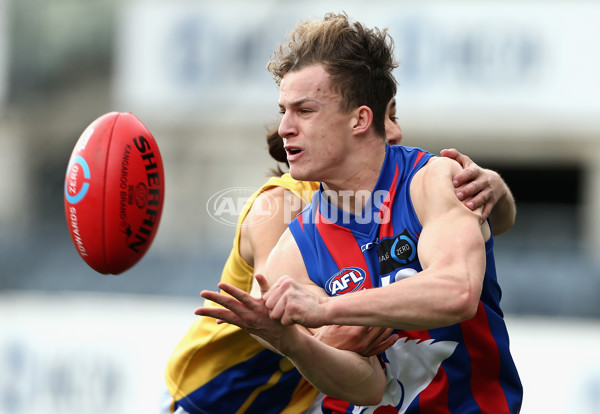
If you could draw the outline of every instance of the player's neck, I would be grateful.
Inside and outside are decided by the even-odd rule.
[[[380,175],[386,155],[385,144],[377,146],[366,152],[360,151],[354,153],[359,155],[352,157],[339,179],[322,182],[324,192],[328,202],[332,205],[350,213],[355,214],[362,212],[365,205],[376,185]]]

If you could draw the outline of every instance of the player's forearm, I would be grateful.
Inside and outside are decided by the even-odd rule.
[[[336,324],[388,327],[397,329],[412,330],[422,330],[451,325],[466,320],[473,316],[476,309],[477,297],[468,286],[452,281],[450,276],[440,274],[434,277],[423,274],[380,288],[366,290],[334,298],[327,302],[327,319]]]
[[[324,394],[350,402],[356,405],[374,405],[380,402],[385,386],[385,373],[376,357],[366,358],[350,351],[342,351],[322,343],[308,334],[300,333],[294,340],[290,341],[280,351],[290,359],[305,378],[316,388]]]
[[[490,215],[490,219],[494,235],[499,235],[508,231],[514,226],[516,215],[516,206],[514,198],[509,188],[506,186],[506,193],[498,202],[494,207]]]
[[[467,233],[451,231],[435,224],[423,229],[419,242],[418,251],[424,270],[411,277],[380,288],[363,290],[331,298],[325,302],[322,313],[328,324],[375,326],[409,330],[421,330],[451,325],[473,317],[477,310],[481,293],[482,281],[485,269],[484,241],[477,229]],[[442,245],[461,245],[466,253],[461,256],[437,253]],[[474,226],[474,220],[470,218],[469,222],[448,220],[458,226]]]
[[[335,398],[341,399],[361,406],[377,404],[381,400],[386,378],[377,357],[365,358],[351,351],[343,351],[329,346],[317,339],[307,330],[299,325],[294,325],[297,330],[307,332],[296,340],[292,340],[293,345],[285,349],[288,355],[256,335],[251,335],[261,344],[272,351],[288,357],[305,378],[316,388],[321,392]],[[307,335],[313,337],[315,341],[306,338]]]

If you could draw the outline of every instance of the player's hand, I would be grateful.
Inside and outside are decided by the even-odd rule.
[[[325,311],[325,304],[330,298],[326,296],[317,295],[315,292],[307,288],[288,276],[283,276],[267,291],[263,291],[263,298],[265,301],[265,305],[269,310],[270,317],[278,321],[284,325],[298,324],[308,328],[317,328],[327,324],[327,319]],[[257,281],[259,276],[265,276],[257,275]]]
[[[200,293],[202,297],[215,303],[223,307],[200,307],[195,310],[195,315],[206,316],[216,318],[218,323],[229,323],[237,326],[245,330],[251,334],[261,338],[271,345],[276,349],[281,349],[282,344],[287,331],[290,327],[284,326],[277,321],[269,317],[269,310],[265,306],[263,298],[254,298],[249,293],[223,282],[219,282],[218,287],[227,294],[205,290]],[[268,284],[263,276],[261,290],[268,291]]]
[[[496,204],[506,193],[507,189],[505,184],[499,175],[494,171],[482,168],[465,155],[453,148],[441,150],[441,155],[455,160],[462,166],[462,170],[452,178],[457,198],[462,201],[471,210],[475,210],[483,205],[482,216],[482,220],[486,220]]]
[[[394,329],[388,328],[381,328],[358,326],[350,326],[330,325],[319,328],[315,336],[318,339],[322,342],[339,349],[352,351],[360,354],[366,357],[374,356],[383,352],[393,345],[399,338],[398,334],[393,334]]]

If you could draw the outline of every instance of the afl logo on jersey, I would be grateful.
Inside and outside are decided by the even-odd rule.
[[[363,269],[356,267],[348,267],[343,269],[342,269],[331,277],[326,284],[326,291],[331,296],[346,294],[357,290],[363,285],[366,277],[366,273]]]

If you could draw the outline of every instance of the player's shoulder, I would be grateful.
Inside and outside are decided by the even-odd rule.
[[[262,203],[273,204],[273,200],[276,202],[274,206],[270,206],[277,208],[277,204],[287,195],[288,196],[292,193],[294,193],[297,187],[301,185],[298,181],[293,179],[287,173],[280,176],[276,176],[272,177],[266,182],[262,186],[258,191],[255,202]]]
[[[248,227],[269,221],[269,218],[273,217],[284,205],[286,194],[286,188],[278,185],[269,180],[259,189],[247,199],[245,204],[244,209],[240,215],[240,221],[244,226]]]
[[[430,152],[422,148],[418,147],[402,145],[389,145],[389,151],[393,153],[412,154],[417,155],[420,153],[426,154],[430,154]]]
[[[454,160],[445,157],[433,156],[426,163],[415,175],[411,183],[411,193],[413,197],[417,194],[438,198],[443,194],[453,194],[453,188],[452,179],[460,169],[460,164]]]
[[[263,187],[263,191],[269,190],[273,191],[274,188],[283,188],[293,193],[297,197],[301,199],[303,203],[308,203],[311,199],[313,194],[319,187],[319,182],[313,182],[301,181],[294,179],[289,173],[285,173],[277,177],[271,177]],[[275,190],[280,192],[283,190]]]
[[[457,173],[461,168],[460,164],[453,159],[446,157],[432,156],[423,167],[421,170],[422,174],[426,176],[430,176],[431,178],[439,176],[446,176],[449,174],[453,175]]]
[[[298,195],[292,190],[283,186],[271,186],[263,189],[257,195],[250,208],[249,215],[260,216],[259,221],[271,221],[270,219],[285,213],[296,214],[299,212],[303,205]],[[289,217],[288,222],[294,217]]]
[[[420,169],[429,159],[437,157],[436,155],[419,147],[413,147],[402,145],[395,145],[391,146],[388,146],[388,155],[393,161],[401,165],[403,165],[408,169]]]

